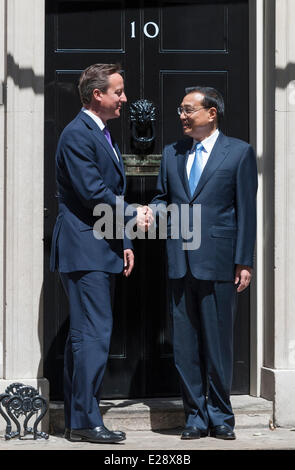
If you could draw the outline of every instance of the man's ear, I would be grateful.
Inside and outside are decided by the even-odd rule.
[[[217,120],[217,109],[215,107],[211,107],[209,110],[209,115],[210,121]]]
[[[93,97],[95,101],[99,101],[100,103],[102,95],[102,94],[101,90],[100,90],[96,88],[96,89],[93,90]]]

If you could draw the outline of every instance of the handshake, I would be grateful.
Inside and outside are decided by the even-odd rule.
[[[137,209],[137,216],[136,221],[137,225],[141,230],[146,232],[152,225],[154,222],[153,212],[151,208],[150,207],[145,205],[146,206],[138,206]]]

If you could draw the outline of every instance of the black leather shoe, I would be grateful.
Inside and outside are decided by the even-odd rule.
[[[207,433],[200,431],[197,427],[193,426],[188,426],[186,427],[185,427],[181,435],[181,439],[185,440],[194,439],[199,439],[199,438],[207,436]]]
[[[70,440],[71,440],[71,430],[69,428],[65,428],[64,437],[65,439]],[[126,438],[126,436],[125,432],[121,431],[110,431],[113,432],[115,434],[123,437]],[[101,427],[107,429],[103,426],[101,426]]]
[[[121,431],[112,431],[108,430],[105,426],[99,426],[93,429],[72,429],[70,432],[70,440],[76,442],[83,441],[95,443],[115,443],[120,442],[126,439],[125,433]]]
[[[236,436],[234,432],[228,427],[224,425],[219,425],[212,428],[210,430],[210,436],[213,437],[220,439],[228,440],[232,440],[236,439]]]
[[[121,436],[125,439],[126,439],[126,435],[125,432],[118,430],[111,431],[106,428],[105,426],[101,426],[102,429],[103,427],[105,431],[113,433],[119,436]]]

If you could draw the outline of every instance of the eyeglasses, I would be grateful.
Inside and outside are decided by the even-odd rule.
[[[179,116],[183,113],[184,114],[187,116],[199,111],[199,110],[204,109],[208,109],[205,107],[204,106],[197,109],[188,108],[184,107],[184,108],[180,106],[180,107],[177,108],[177,112]]]

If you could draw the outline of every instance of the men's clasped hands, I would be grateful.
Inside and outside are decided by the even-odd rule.
[[[145,205],[146,206],[141,206],[137,207],[137,226],[143,231],[147,231],[154,223],[154,218],[152,209],[149,206]]]

